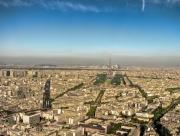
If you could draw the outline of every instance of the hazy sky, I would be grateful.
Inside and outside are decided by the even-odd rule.
[[[180,0],[0,0],[0,56],[70,56],[76,55],[81,56],[89,56],[89,57],[103,54],[137,56],[180,56]]]

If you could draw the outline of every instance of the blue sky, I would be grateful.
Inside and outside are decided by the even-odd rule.
[[[180,0],[103,0],[0,0],[0,55],[3,56],[71,56],[75,55],[82,56],[92,56],[108,54],[115,55],[140,56],[180,56],[179,52],[180,48]]]

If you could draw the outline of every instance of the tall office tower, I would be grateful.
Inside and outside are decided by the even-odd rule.
[[[44,109],[48,109],[51,108],[51,104],[50,93],[50,79],[48,79],[45,84],[43,92],[43,107]]]

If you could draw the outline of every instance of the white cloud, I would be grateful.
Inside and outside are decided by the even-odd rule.
[[[145,7],[145,0],[142,0],[142,11],[144,11]]]
[[[8,3],[4,1],[0,1],[0,5],[2,5],[4,7],[8,7]]]
[[[0,0],[0,5],[4,7],[19,7],[36,6],[40,6],[46,8],[46,9],[59,10],[65,11],[70,10],[74,10],[86,12],[86,11],[95,12],[100,12],[100,9],[93,5],[89,5],[75,2],[75,1],[55,0],[45,1],[47,0]]]
[[[48,9],[54,10],[67,11],[72,10],[86,12],[109,12],[116,11],[122,7],[127,5],[127,2],[130,9],[132,5],[138,7],[139,7],[139,0],[118,0],[110,2],[108,1],[110,0],[0,0],[0,6],[7,7],[22,7],[39,6]],[[180,4],[180,0],[142,0],[142,11],[144,11],[147,4],[149,6],[153,5],[169,5],[174,6],[178,4],[178,5]]]
[[[27,6],[31,6],[32,4],[32,3],[27,1],[21,0],[10,0],[12,1],[6,0],[0,0],[0,5],[4,6],[5,7],[13,7],[20,6],[18,7]]]
[[[180,0],[169,0],[169,2],[174,3],[172,4],[180,3]]]
[[[88,5],[84,5],[80,3],[74,3],[66,1],[67,2],[63,1],[58,1],[54,0],[56,1],[51,1],[50,3],[46,3],[44,7],[56,10],[64,10],[62,11],[73,10],[82,11],[86,12],[87,11],[94,12],[98,12],[100,11],[97,7]]]

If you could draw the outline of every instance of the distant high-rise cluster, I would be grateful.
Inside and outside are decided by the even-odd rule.
[[[38,77],[38,72],[37,71],[29,70],[25,70],[21,69],[23,70],[17,69],[3,69],[1,73],[2,76],[5,77],[26,77],[27,76],[36,78],[34,77]]]

